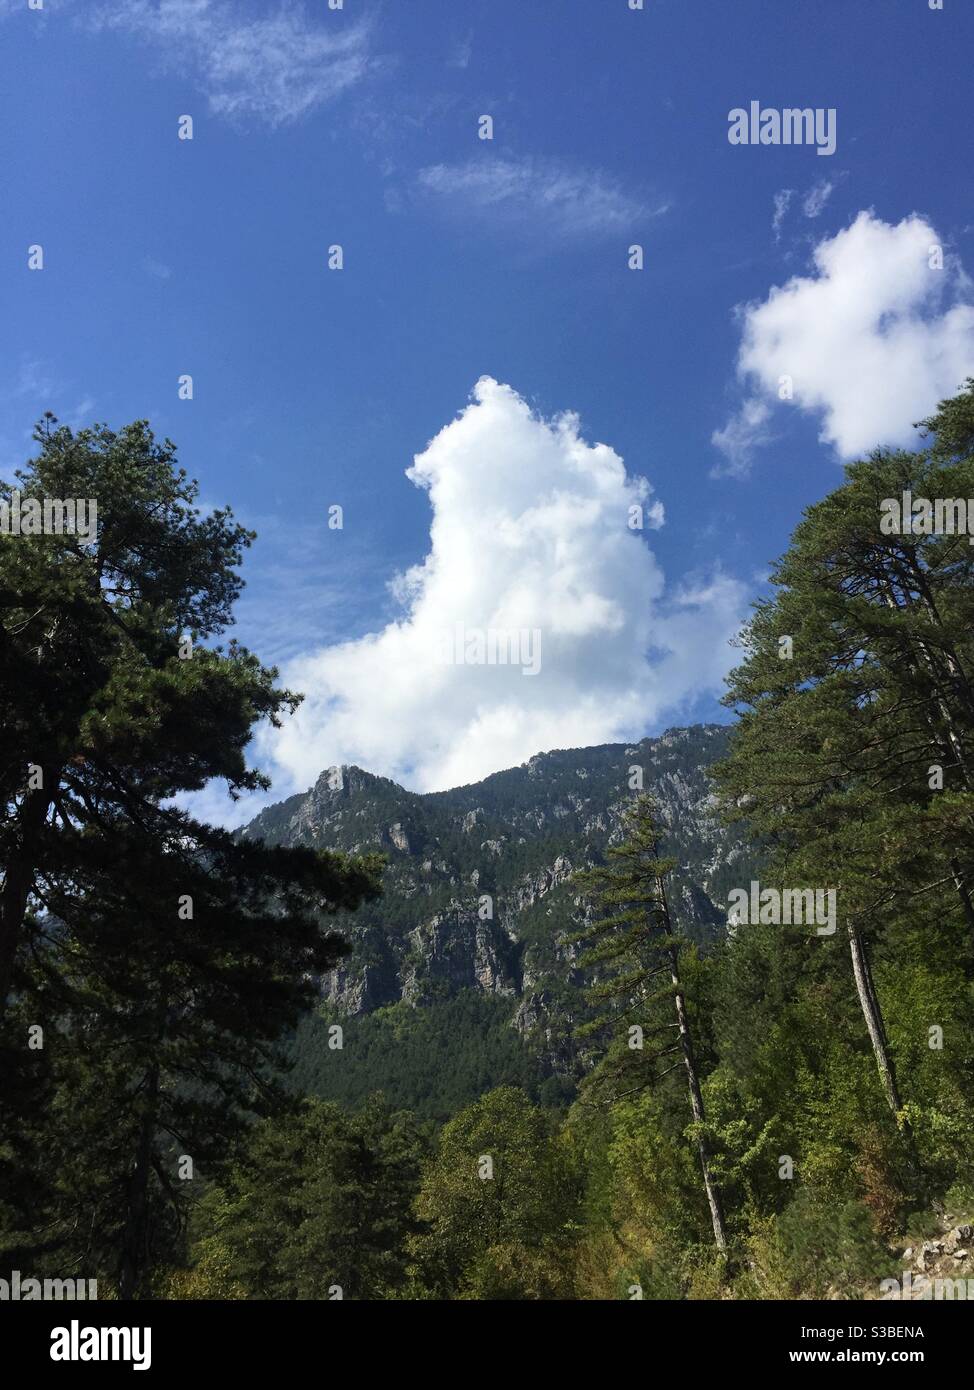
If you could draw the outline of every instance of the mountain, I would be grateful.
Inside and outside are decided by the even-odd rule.
[[[266,809],[240,833],[276,843],[386,853],[385,891],[382,900],[338,921],[354,948],[346,963],[322,981],[322,1008],[299,1032],[295,1045],[295,1084],[313,1093],[354,1103],[374,1089],[433,1118],[449,1113],[492,1085],[516,1083],[554,1104],[570,1095],[579,1065],[570,1027],[579,1007],[574,938],[584,914],[571,875],[595,860],[620,836],[620,819],[638,775],[658,799],[666,836],[666,851],[679,861],[670,881],[671,907],[681,930],[704,947],[722,929],[726,891],[752,877],[749,847],[717,822],[708,770],[726,751],[729,728],[713,724],[676,728],[633,745],[615,744],[545,753],[472,785],[421,795],[353,766],[328,769],[311,790]],[[329,1025],[339,1022],[343,1046],[329,1046]]]

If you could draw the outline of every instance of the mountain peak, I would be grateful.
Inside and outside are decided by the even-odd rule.
[[[646,788],[656,793],[674,868],[672,908],[677,927],[703,948],[723,931],[725,891],[749,877],[749,845],[716,819],[709,768],[724,752],[727,730],[718,725],[671,729],[637,743],[554,750],[465,786],[420,795],[352,764],[325,769],[310,792],[264,814],[253,830],[280,843],[384,855],[383,897],[332,923],[350,942],[352,953],[320,985],[327,1017],[368,1018],[403,1021],[403,1010],[432,1010],[428,1020],[406,1027],[432,1028],[434,1019],[454,1020],[447,1028],[493,1029],[489,1046],[507,1054],[502,1035],[509,1029],[524,1037],[544,1074],[572,1074],[575,1045],[562,1025],[575,1008],[577,938],[585,920],[573,872],[600,861],[622,835],[622,819],[633,798],[633,764],[642,770]],[[319,1093],[364,1099],[375,1080],[367,1033],[357,1060],[347,1055],[338,1076],[327,1049],[307,1058]]]
[[[358,793],[371,793],[381,788],[393,791],[401,795],[409,795],[405,788],[393,781],[370,772],[354,764],[342,764],[323,769],[309,793],[315,801],[346,799]]]

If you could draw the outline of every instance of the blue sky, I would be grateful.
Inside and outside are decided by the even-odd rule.
[[[906,436],[905,426],[974,369],[968,269],[974,273],[974,214],[970,198],[972,6],[959,0],[930,11],[927,0],[647,0],[641,13],[622,0],[358,0],[252,4],[245,0],[43,0],[0,0],[5,79],[0,94],[4,204],[0,241],[4,382],[0,436],[2,473],[24,459],[31,422],[47,407],[72,424],[144,417],[174,439],[209,503],[228,503],[262,535],[247,561],[237,635],[326,692],[284,744],[261,743],[280,794],[308,784],[327,761],[358,761],[424,788],[468,779],[537,751],[531,739],[578,743],[639,735],[688,718],[726,717],[715,702],[728,638],[804,507],[839,482],[841,457]],[[520,544],[569,562],[547,686],[487,670],[424,693],[408,673],[410,604],[434,602],[427,574],[392,593],[388,582],[433,555],[441,591],[453,589],[449,564],[465,570],[471,625],[501,611],[533,624],[531,595],[513,598],[496,571],[516,565]],[[571,457],[602,441],[665,508],[665,525],[620,537],[625,562],[602,548],[599,510],[630,496],[604,459],[565,465],[577,506],[565,534],[510,532],[542,499],[562,490],[551,444]],[[835,109],[837,152],[822,157],[813,146],[731,146],[727,113],[749,104]],[[421,487],[404,474],[487,376],[517,393],[489,392],[447,436]],[[455,537],[468,524],[473,561],[431,541],[431,514]],[[598,644],[598,622],[636,650],[631,663]],[[795,398],[779,403],[774,385],[794,361]],[[578,416],[566,440],[543,425],[566,410]],[[44,246],[43,272],[27,270],[27,246]],[[327,531],[327,508],[344,506],[344,530]],[[371,704],[370,681],[389,687],[391,704]],[[180,374],[193,374],[194,399],[176,398]],[[943,245],[944,270],[926,265],[930,242]],[[328,246],[341,243],[345,268],[328,270]],[[497,556],[483,517],[511,543]],[[182,114],[194,117],[193,141],[176,138]],[[644,270],[627,267],[631,244],[644,246]],[[553,587],[543,562],[530,580],[540,592]],[[477,138],[481,115],[493,117],[494,140]],[[492,468],[491,451],[504,447],[511,467]],[[532,711],[521,721],[517,703],[530,685]],[[568,611],[595,615],[583,634]]]

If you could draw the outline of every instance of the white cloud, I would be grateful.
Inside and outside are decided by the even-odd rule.
[[[820,439],[847,460],[881,445],[905,445],[914,438],[913,423],[930,412],[941,398],[953,394],[974,369],[974,307],[968,302],[970,285],[964,273],[947,259],[945,269],[931,269],[931,249],[942,243],[928,221],[915,214],[892,226],[864,210],[848,228],[818,243],[813,253],[814,275],[795,277],[741,311],[743,332],[736,366],[750,393],[728,425],[713,434],[713,441],[728,457],[723,473],[746,473],[753,449],[768,440],[771,409],[788,389],[781,378],[790,378],[793,404],[820,419]]]
[[[774,436],[770,427],[771,408],[765,401],[758,398],[749,398],[744,403],[723,429],[714,431],[711,442],[725,454],[727,463],[712,470],[713,476],[744,476],[749,469],[755,449],[771,442]]]
[[[780,240],[782,226],[786,216],[795,190],[786,188],[774,193],[774,212],[772,224],[775,242]]]
[[[823,177],[810,187],[801,200],[801,213],[807,219],[815,219],[820,216],[843,175],[837,174],[831,178]],[[773,195],[773,210],[772,229],[775,243],[780,242],[784,223],[797,190],[784,187]]]
[[[823,178],[816,183],[806,194],[802,203],[802,211],[804,216],[809,219],[815,219],[820,215],[834,190],[835,184],[831,179]]]
[[[320,15],[313,20],[303,6],[282,7],[270,16],[246,10],[239,0],[118,0],[96,10],[90,21],[98,27],[121,30],[158,49],[169,62],[195,73],[215,114],[231,118],[255,116],[273,126],[287,125],[334,99],[363,78],[371,68],[366,25],[347,23],[343,14],[320,6]]]
[[[607,445],[585,443],[574,414],[541,420],[512,388],[483,377],[474,390],[474,402],[436,436],[406,473],[414,484],[428,491],[433,512],[426,560],[397,578],[392,587],[404,610],[397,620],[360,640],[328,645],[286,664],[285,683],[306,693],[305,702],[283,730],[262,733],[258,762],[271,764],[277,796],[308,785],[325,766],[353,762],[425,791],[458,785],[521,762],[538,751],[637,738],[664,715],[689,710],[695,697],[716,688],[734,658],[726,642],[740,623],[745,599],[741,585],[718,573],[667,597],[660,567],[639,533],[628,528],[629,507],[643,506],[653,527],[664,519],[646,480],[628,477],[622,459]],[[539,630],[541,671],[531,676],[515,665],[445,664],[437,658],[437,645],[460,624],[470,632]]]
[[[640,223],[667,211],[666,204],[651,205],[625,191],[617,182],[598,170],[571,167],[559,162],[530,158],[504,158],[484,152],[482,156],[462,163],[434,165],[419,171],[420,189],[443,204],[465,212],[488,213],[512,223],[537,222],[564,236],[623,233],[637,230]]]

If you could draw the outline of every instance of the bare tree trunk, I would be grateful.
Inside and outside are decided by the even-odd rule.
[[[870,1038],[887,1101],[899,1128],[905,1122],[901,1120],[902,1103],[897,1084],[894,1064],[889,1054],[887,1038],[881,1012],[864,946],[860,935],[851,920],[847,926],[857,993]]]
[[[710,1211],[716,1246],[722,1254],[727,1251],[727,1238],[720,1192],[711,1172],[708,1148],[704,1132],[705,1111],[696,1068],[685,1002],[679,975],[679,951],[673,944],[667,946],[681,1049],[686,1072],[692,1113],[698,1132],[697,1144],[706,1195]],[[657,881],[662,918],[667,936],[672,938],[672,927],[664,884],[661,876]],[[654,846],[654,853],[658,856],[658,846]]]
[[[912,1178],[920,1187],[923,1183],[923,1176],[912,1128],[903,1111],[894,1062],[890,1053],[881,1010],[875,988],[867,954],[860,935],[854,924],[850,921],[847,927],[857,992],[866,1023],[885,1096],[896,1125],[905,1143],[908,1162]]]
[[[698,1149],[707,1199],[710,1210],[715,1242],[719,1251],[726,1252],[727,1240],[720,1193],[711,1173],[707,1146],[702,1127],[705,1122],[705,1113],[695,1064],[684,999],[679,980],[677,952],[674,948],[670,953],[672,965],[671,976],[675,989],[674,997],[684,1063],[687,1075],[692,1113],[698,1128]]]

